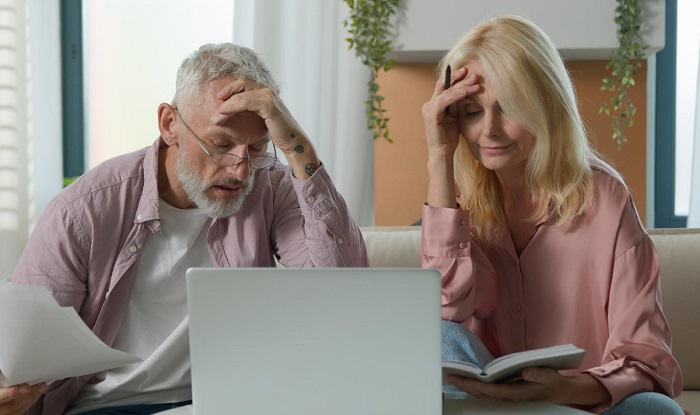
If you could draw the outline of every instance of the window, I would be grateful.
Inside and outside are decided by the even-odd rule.
[[[657,54],[656,86],[655,172],[655,227],[686,227],[689,204],[691,166],[695,97],[697,86],[698,60],[700,32],[694,19],[700,12],[700,7],[695,0],[666,0],[666,44],[663,50]]]
[[[158,136],[156,117],[158,104],[170,101],[174,95],[176,71],[182,59],[202,44],[231,41],[233,36],[234,4],[229,0],[208,0],[205,5],[189,0],[104,0],[97,1],[64,0],[62,4],[63,52],[64,77],[63,81],[64,123],[64,177],[75,176],[109,158],[150,145]]]
[[[674,212],[676,216],[687,216],[689,211],[691,186],[690,173],[692,166],[693,147],[695,120],[695,110],[697,95],[698,64],[700,59],[700,26],[696,20],[700,14],[700,3],[696,0],[678,0],[677,27],[677,50],[681,53],[677,53],[676,76],[676,112],[675,116],[676,130],[676,153],[675,185],[676,189],[674,205]]]

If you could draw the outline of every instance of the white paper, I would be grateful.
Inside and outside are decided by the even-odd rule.
[[[33,384],[89,374],[140,361],[141,359],[109,347],[100,340],[85,324],[72,307],[60,307],[44,287],[6,283],[0,283],[0,388],[23,383]]]

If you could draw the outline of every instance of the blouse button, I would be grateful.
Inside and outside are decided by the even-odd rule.
[[[155,220],[153,223],[154,230],[155,228],[156,230],[160,228],[161,224],[159,220]]]
[[[143,216],[141,213],[138,213],[136,216],[137,220],[140,220],[138,221],[142,220]]]
[[[306,200],[309,204],[311,204],[315,201],[315,197],[312,195],[311,195],[307,197]]]
[[[522,309],[522,308],[521,304],[517,304],[515,308],[516,308],[517,311],[521,311]]]
[[[466,223],[466,221],[463,217],[459,222],[460,226],[464,226]]]
[[[338,238],[337,240],[337,244],[339,245],[343,245],[344,243],[344,242],[343,238]]]
[[[128,247],[128,251],[131,253],[135,253],[137,251],[137,247],[135,245],[131,245]]]
[[[459,245],[459,248],[464,249],[466,246],[467,245],[463,242],[462,241]]]

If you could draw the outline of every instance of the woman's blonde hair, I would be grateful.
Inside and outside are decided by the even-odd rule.
[[[572,222],[582,212],[593,195],[593,177],[590,163],[602,162],[590,145],[579,112],[572,82],[561,58],[548,36],[532,22],[518,16],[504,16],[484,22],[469,32],[445,55],[440,64],[439,73],[443,73],[447,64],[457,69],[475,60],[482,64],[502,108],[508,117],[519,123],[535,137],[534,147],[526,163],[524,178],[535,204],[535,210],[530,220],[537,221],[549,216],[556,226]],[[462,208],[469,209],[471,222],[478,237],[487,245],[493,242],[507,229],[496,174],[478,162],[464,140],[460,140],[455,156],[455,179],[460,192],[459,200]]]

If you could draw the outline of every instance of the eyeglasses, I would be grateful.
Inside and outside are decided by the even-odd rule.
[[[187,124],[184,120],[177,107],[174,107],[183,124],[194,140],[210,158],[213,163],[221,167],[233,167],[237,166],[247,158],[249,162],[249,166],[256,169],[263,169],[272,166],[277,159],[276,148],[270,140],[273,150],[273,154],[268,153],[251,157],[248,148],[246,148],[246,155],[241,157],[233,153],[224,152],[212,154],[204,147],[200,140]]]

